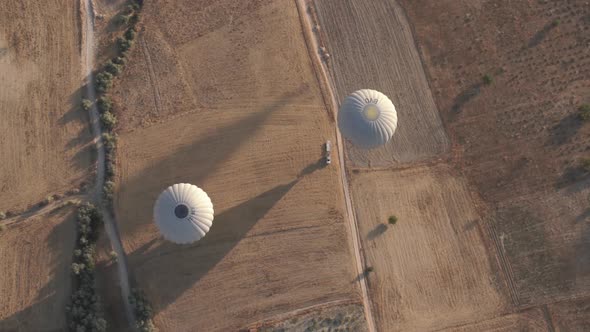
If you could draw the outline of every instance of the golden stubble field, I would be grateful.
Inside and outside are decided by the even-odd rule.
[[[186,1],[154,1],[145,5],[143,29],[131,58],[129,67],[114,96],[121,117],[116,207],[118,222],[133,277],[155,307],[155,323],[163,331],[223,331],[234,330],[306,307],[334,301],[361,301],[357,290],[338,168],[337,156],[334,151],[332,166],[323,167],[322,145],[328,139],[335,141],[335,132],[321,95],[304,42],[297,10],[294,1],[279,0],[265,3],[223,1],[210,5]],[[179,182],[188,182],[202,187],[212,198],[216,213],[213,228],[204,239],[194,245],[180,246],[163,242],[152,220],[153,204],[159,193],[168,186]]]
[[[75,240],[75,214],[72,208],[66,207],[52,210],[7,227],[0,234],[0,281],[0,331],[60,331],[66,329],[65,314],[65,307],[69,300],[71,286],[70,267]]]
[[[92,169],[91,138],[87,123],[87,116],[80,108],[82,76],[80,64],[80,50],[81,40],[78,1],[60,0],[49,5],[43,2],[7,0],[0,2],[0,119],[0,161],[0,211],[19,210],[38,202],[50,194],[61,193],[77,186],[87,177]]]
[[[370,150],[359,149],[347,143],[347,158],[354,167],[381,167],[433,158],[445,153],[451,145],[443,126],[423,68],[420,56],[415,46],[410,26],[401,8],[396,1],[332,0],[314,1],[318,19],[320,42],[331,56],[328,66],[336,96],[340,102],[349,94],[360,89],[373,89],[383,92],[392,100],[398,112],[398,128],[392,140],[382,147]]]
[[[495,257],[488,255],[485,236],[481,230],[482,221],[476,211],[466,183],[461,177],[454,174],[448,166],[441,165],[397,171],[392,170],[353,173],[351,182],[362,241],[368,266],[373,266],[375,271],[369,275],[369,285],[378,331],[429,331],[490,319],[505,312],[507,301],[503,279],[496,277],[498,270]],[[392,215],[399,217],[396,225],[388,225],[388,217]]]

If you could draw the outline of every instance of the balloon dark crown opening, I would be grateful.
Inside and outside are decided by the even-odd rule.
[[[174,213],[176,217],[182,219],[187,217],[189,213],[189,209],[186,205],[182,204],[180,204],[176,206],[174,210]]]

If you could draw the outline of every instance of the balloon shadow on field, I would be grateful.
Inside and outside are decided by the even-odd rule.
[[[300,177],[286,184],[279,185],[251,199],[225,211],[215,217],[214,223],[209,232],[203,239],[193,245],[178,245],[165,241],[157,240],[148,243],[131,253],[128,257],[133,266],[140,267],[143,280],[149,280],[148,292],[155,311],[161,311],[177,300],[182,294],[196,283],[214,267],[242,240],[258,221],[262,219],[298,182]],[[155,288],[159,285],[168,285],[165,292],[159,291],[151,291],[151,287]]]
[[[138,228],[144,227],[152,222],[152,210],[153,204],[163,189],[175,183],[188,182],[199,186],[226,161],[257,132],[273,113],[290,104],[294,98],[303,94],[310,88],[303,84],[297,91],[285,95],[279,100],[254,114],[221,128],[215,129],[201,138],[175,151],[163,160],[156,163],[129,180],[121,183],[116,199],[116,213],[124,209],[123,204],[120,200],[123,195],[142,198],[134,200],[134,207],[133,211],[125,209],[126,217],[122,220],[117,216],[121,237],[132,236]],[[181,169],[182,165],[191,165],[191,169]],[[261,158],[267,152],[261,151]]]

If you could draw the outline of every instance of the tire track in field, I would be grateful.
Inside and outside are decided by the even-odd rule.
[[[508,260],[504,249],[503,240],[498,236],[496,228],[492,221],[488,220],[486,223],[488,232],[490,236],[494,243],[494,246],[496,250],[496,255],[499,261],[501,270],[504,272],[504,276],[507,284],[510,295],[512,301],[515,306],[520,306],[520,301],[517,290],[514,280],[514,276],[512,268]]]
[[[154,102],[158,114],[162,114],[162,110],[163,110],[162,106],[161,97],[159,89],[157,82],[157,77],[155,73],[150,53],[147,41],[143,35],[139,38],[142,48],[142,52],[147,63],[150,82],[150,84],[153,88]]]

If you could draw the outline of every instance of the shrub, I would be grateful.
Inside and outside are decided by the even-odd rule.
[[[112,59],[112,62],[119,65],[125,65],[126,61],[126,58],[124,57],[116,57]]]
[[[112,201],[114,193],[115,183],[111,181],[106,181],[103,187],[103,198],[107,201],[109,202]]]
[[[114,251],[110,251],[109,254],[110,259],[114,262],[117,262],[118,260],[118,256],[116,252]]]
[[[104,146],[108,153],[110,153],[116,149],[117,137],[118,136],[108,133],[103,133],[102,136]]]
[[[50,195],[48,196],[43,200],[42,205],[47,205],[53,202],[54,200],[54,196]]]
[[[110,98],[106,96],[101,96],[97,101],[97,106],[100,113],[110,112],[112,108],[112,102]]]
[[[485,74],[483,77],[483,82],[485,85],[489,85],[493,83],[493,77],[489,74]]]
[[[0,212],[0,220],[3,220],[7,218],[5,217],[7,217],[5,212],[1,211]]]
[[[0,224],[0,232],[4,231],[6,229],[4,224]]]
[[[582,104],[578,109],[579,113],[579,117],[584,121],[586,121],[590,120],[590,104]]]
[[[133,43],[133,42],[122,37],[118,37],[117,40],[117,46],[120,52],[123,53],[130,49]]]
[[[113,76],[110,72],[103,71],[96,76],[96,87],[98,92],[100,93],[104,93],[112,86],[112,82]]]
[[[555,19],[552,23],[553,27],[557,27],[561,22],[559,19]]]
[[[105,65],[104,70],[105,68],[105,71],[110,73],[114,76],[118,75],[121,71],[122,70],[122,66],[118,64],[113,63],[110,59]]]
[[[153,311],[150,305],[145,296],[141,291],[137,289],[133,289],[129,297],[129,303],[133,306],[136,320],[136,326],[140,331],[145,332],[155,332],[158,330],[153,323],[152,319]]]
[[[388,223],[392,225],[396,224],[398,220],[397,216],[393,215],[391,215],[388,219]]]
[[[82,99],[82,108],[84,111],[88,111],[90,110],[92,106],[92,102],[90,100],[86,99]]]
[[[78,275],[83,271],[85,267],[84,264],[78,263],[72,263],[71,268],[72,272],[76,275]]]
[[[129,23],[130,16],[123,13],[121,13],[114,17],[114,23],[118,25],[125,25]]]
[[[128,29],[127,29],[124,36],[129,41],[130,41],[134,40],[136,36],[136,29],[132,27]]]
[[[585,172],[590,173],[590,158],[585,158],[581,160],[581,167]]]
[[[102,114],[101,114],[100,118],[102,125],[105,130],[110,131],[114,128],[117,122],[117,120],[115,116],[110,112],[106,112]]]
[[[366,276],[367,275],[372,272],[374,272],[374,268],[371,266],[367,267],[366,266],[364,273],[365,271]]]

